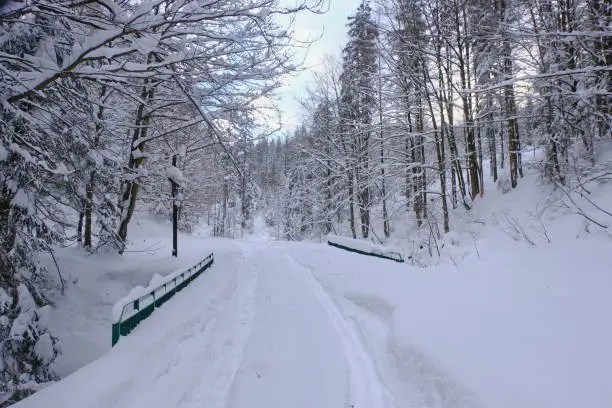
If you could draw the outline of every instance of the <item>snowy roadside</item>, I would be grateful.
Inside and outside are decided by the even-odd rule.
[[[604,323],[612,320],[612,302],[608,291],[612,287],[611,258],[603,255],[609,251],[609,240],[601,235],[532,249],[523,243],[509,244],[502,252],[487,248],[480,255],[467,257],[459,268],[448,265],[423,270],[333,250],[322,245],[286,245],[297,261],[312,272],[341,307],[345,317],[355,321],[376,360],[381,374],[398,401],[409,401],[412,406],[472,407],[583,407],[612,407],[612,390],[606,385],[612,374],[612,329]]]
[[[112,254],[87,256],[72,248],[57,252],[58,260],[68,282],[66,296],[57,296],[50,321],[53,333],[61,339],[66,351],[54,366],[63,377],[96,358],[103,356],[78,372],[68,384],[87,389],[87,375],[106,375],[119,365],[127,370],[121,377],[95,391],[104,396],[111,388],[121,396],[99,398],[105,404],[134,407],[157,402],[160,394],[146,391],[155,384],[173,396],[161,398],[170,405],[196,406],[205,401],[212,406],[244,408],[256,401],[266,407],[274,400],[293,406],[337,406],[344,398],[357,407],[544,407],[571,408],[582,406],[607,408],[612,405],[612,392],[606,382],[612,375],[612,330],[604,323],[612,320],[610,234],[587,224],[581,215],[569,215],[530,172],[525,183],[508,195],[498,191],[489,193],[486,200],[477,200],[470,217],[456,218],[455,232],[444,236],[442,264],[424,269],[347,252],[321,244],[270,242],[260,217],[253,235],[241,241],[180,236],[180,259],[170,258],[169,226],[144,221],[140,226],[141,247],[121,257]],[[119,350],[110,350],[111,305],[137,285],[146,285],[154,274],[163,275],[196,262],[213,250],[225,271],[201,286],[199,296],[179,296],[181,306],[198,311],[186,318],[171,307],[137,330]],[[211,384],[222,378],[215,390],[198,380],[185,385],[180,378],[191,369]],[[592,189],[599,203],[610,202],[610,193],[604,186]],[[148,376],[132,369],[157,355]],[[49,394],[60,401],[70,385],[61,385]],[[77,394],[84,404],[97,394],[84,392]],[[136,343],[153,339],[154,344],[142,350]],[[292,395],[302,395],[302,405],[292,402]],[[317,386],[320,394],[310,395],[308,389]],[[200,331],[187,328],[194,323]],[[205,343],[207,352],[197,349]]]
[[[150,217],[135,221],[131,234],[136,244],[131,245],[123,256],[114,253],[104,253],[88,254],[80,249],[72,247],[57,250],[55,255],[65,282],[65,294],[60,294],[60,285],[52,259],[46,259],[49,275],[57,281],[51,299],[54,305],[49,314],[49,326],[53,335],[59,338],[63,351],[56,359],[52,366],[53,370],[61,377],[65,377],[84,365],[96,359],[111,348],[112,309],[114,304],[129,293],[134,287],[147,285],[155,275],[164,276],[180,268],[186,268],[199,261],[211,251],[206,252],[210,246],[205,238],[195,235],[180,234],[179,242],[181,253],[179,258],[171,258],[171,226]]]

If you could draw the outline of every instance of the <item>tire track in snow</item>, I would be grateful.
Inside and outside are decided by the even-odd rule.
[[[396,408],[397,406],[393,395],[386,386],[380,377],[375,363],[366,350],[359,333],[344,316],[333,300],[321,284],[314,276],[310,267],[302,264],[290,255],[286,254],[287,258],[291,264],[304,271],[304,273],[296,273],[314,293],[321,306],[326,312],[332,324],[336,330],[343,344],[350,372],[350,399],[346,405],[350,408]]]
[[[380,377],[395,399],[396,406],[407,407],[453,408],[477,408],[483,407],[477,395],[450,372],[446,370],[443,364],[404,337],[397,334],[393,318],[394,304],[390,303],[374,290],[363,287],[362,290],[343,290],[341,295],[346,302],[341,310],[344,319],[355,320],[354,328],[366,350],[374,361]],[[312,272],[316,269],[307,262],[314,257],[326,257],[325,251],[319,251],[316,255],[308,252],[309,258],[295,258],[296,262]],[[317,265],[326,265],[318,272],[333,273],[340,264],[322,262]],[[321,289],[326,286],[321,283]]]
[[[195,388],[195,394],[186,406],[190,408],[202,407],[213,408],[221,408],[226,406],[229,392],[243,357],[243,350],[251,335],[255,311],[255,301],[259,279],[259,271],[248,264],[250,252],[241,247],[241,261],[238,266],[233,287],[226,294],[225,302],[220,303],[220,310],[217,316],[217,324],[210,326],[210,343],[203,357],[205,365],[201,365],[201,376]]]

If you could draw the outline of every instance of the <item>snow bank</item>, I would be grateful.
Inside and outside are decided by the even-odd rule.
[[[389,249],[382,246],[367,241],[354,239],[332,235],[328,235],[327,240],[329,245],[361,254],[366,255],[389,259],[399,262],[404,262],[402,255],[398,252]]]
[[[376,358],[385,381],[399,400],[413,400],[415,406],[432,406],[431,401],[438,401],[437,406],[514,408],[541,408],[612,407],[612,389],[608,386],[612,373],[612,328],[606,322],[612,321],[612,299],[609,294],[612,287],[612,259],[609,255],[610,239],[603,234],[595,235],[533,247],[523,243],[481,242],[480,255],[467,257],[458,267],[448,264],[426,270],[369,258],[357,258],[326,248],[301,250],[297,260],[309,267],[340,304],[346,316],[359,325]]]
[[[125,296],[136,286],[148,287],[154,273],[163,276],[174,270],[185,270],[198,262],[208,253],[219,247],[216,241],[207,239],[207,231],[200,230],[198,234],[179,233],[180,257],[171,257],[172,246],[171,223],[162,217],[148,215],[138,212],[130,229],[131,238],[125,253],[120,256],[115,253],[102,251],[91,254],[76,247],[58,248],[54,252],[64,280],[65,290],[63,294],[54,262],[48,254],[41,254],[42,259],[49,273],[48,277],[56,282],[56,291],[49,296],[54,305],[49,314],[49,327],[53,336],[58,338],[65,352],[54,360],[52,368],[61,377],[65,377],[84,365],[98,358],[111,348],[108,332],[113,323],[112,310],[116,302]],[[2,310],[3,298],[12,303],[10,296],[4,297],[0,291],[0,310]]]

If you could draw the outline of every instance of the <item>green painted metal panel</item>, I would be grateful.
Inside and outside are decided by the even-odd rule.
[[[380,254],[372,253],[363,251],[336,243],[328,241],[328,245],[359,254],[376,257],[384,259],[392,260],[396,262],[403,263],[404,259],[402,258],[401,254],[393,252],[395,257],[391,256],[387,256]]]
[[[136,299],[134,301],[124,305],[118,322],[113,323],[112,328],[112,347],[118,342],[121,336],[125,336],[132,332],[139,323],[151,315],[155,309],[162,305],[178,292],[184,288],[207,269],[211,267],[214,261],[214,256],[212,253],[195,265],[175,277],[171,280],[162,284]]]

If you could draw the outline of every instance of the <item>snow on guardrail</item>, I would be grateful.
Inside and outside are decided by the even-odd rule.
[[[400,252],[394,251],[383,246],[366,241],[332,235],[328,235],[327,238],[328,244],[335,247],[364,255],[373,256],[385,259],[389,259],[398,262],[405,262]]]
[[[214,255],[212,253],[201,261],[186,270],[182,269],[177,270],[164,277],[155,274],[147,287],[138,286],[133,288],[128,295],[121,299],[113,306],[112,313],[112,319],[113,323],[112,332],[112,345],[114,346],[122,335],[124,336],[130,333],[139,323],[150,315],[154,309],[160,306],[177,292],[181,290],[204,271],[210,267],[214,261]]]

